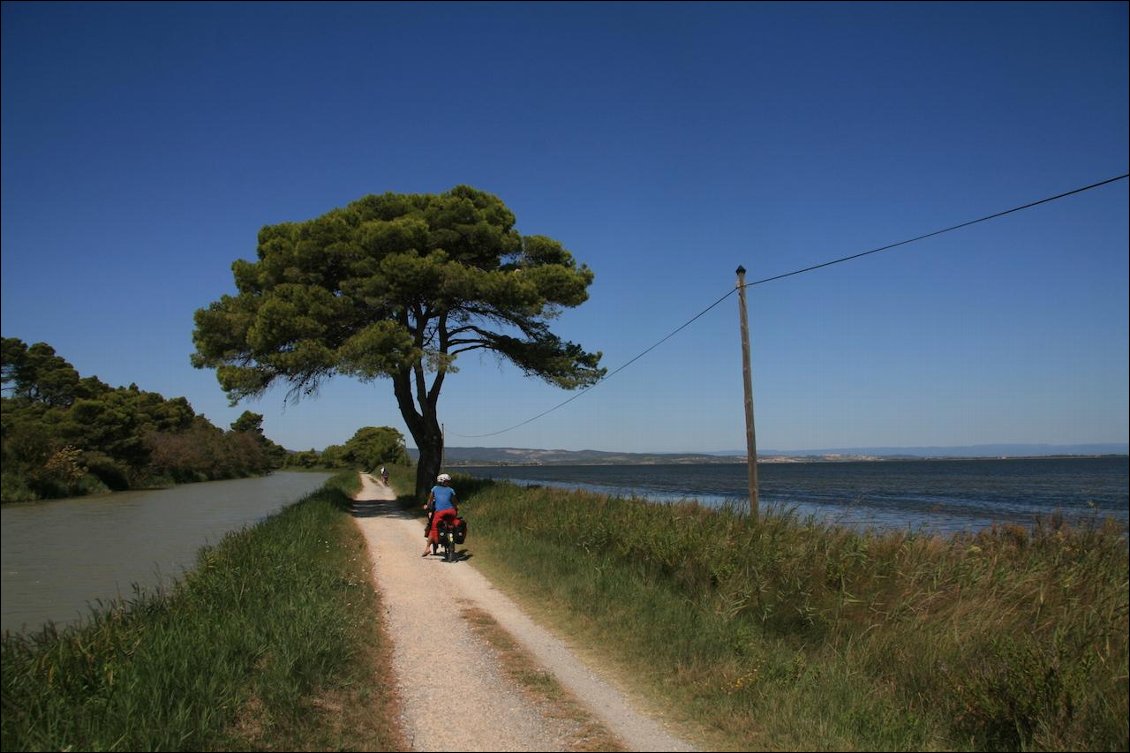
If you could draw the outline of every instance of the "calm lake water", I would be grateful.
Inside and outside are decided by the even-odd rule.
[[[196,555],[203,546],[217,544],[227,534],[257,522],[321,487],[331,474],[321,473],[277,472],[267,477],[182,485],[167,490],[123,492],[99,496],[0,506],[2,581],[0,595],[0,630],[33,630],[50,621],[63,626],[89,616],[91,606],[119,598],[133,598],[135,583],[148,590],[175,581],[196,564]]]
[[[818,519],[859,528],[903,529],[942,534],[977,530],[998,523],[1032,524],[1037,517],[1059,512],[1072,521],[1096,516],[1127,522],[1130,458],[1124,457],[773,463],[758,464],[760,510],[792,510],[800,517],[814,516]],[[520,484],[574,488],[626,497],[644,497],[661,503],[693,498],[709,506],[733,505],[748,510],[747,470],[745,464],[715,464],[707,465],[471,467],[457,469],[477,477],[511,480]]]

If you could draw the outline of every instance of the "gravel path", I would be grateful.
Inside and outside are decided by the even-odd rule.
[[[477,636],[460,615],[463,608],[474,607],[487,613],[546,670],[631,751],[694,751],[694,747],[667,732],[661,722],[642,714],[624,694],[577,658],[567,644],[529,619],[511,600],[492,586],[468,561],[444,563],[441,556],[422,558],[424,521],[397,507],[394,492],[369,474],[361,474],[363,488],[355,497],[354,516],[365,537],[372,562],[374,582],[382,594],[387,629],[394,642],[393,659],[402,706],[402,729],[416,751],[567,751],[574,722],[548,716],[497,668],[492,647]],[[434,723],[440,716],[456,721],[446,724]],[[441,659],[433,647],[447,645]],[[473,532],[464,550],[473,551]]]

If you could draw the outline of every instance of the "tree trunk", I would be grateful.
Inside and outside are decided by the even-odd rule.
[[[438,427],[434,434],[429,433],[423,437],[415,437],[419,451],[419,458],[417,466],[416,489],[416,495],[421,502],[426,501],[429,492],[436,482],[436,477],[440,473],[443,451],[443,439]]]
[[[394,390],[401,413],[419,451],[415,495],[421,504],[426,501],[429,491],[434,485],[442,463],[444,439],[433,403],[427,400],[420,401],[424,411],[418,411],[412,392],[412,372],[407,369],[393,377]]]

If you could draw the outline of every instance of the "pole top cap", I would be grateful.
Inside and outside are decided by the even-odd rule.
[[[736,271],[737,275],[744,275],[746,271],[746,270],[743,266],[739,265]]]

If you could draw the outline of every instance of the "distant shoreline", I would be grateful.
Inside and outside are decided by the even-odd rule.
[[[551,466],[622,466],[683,465],[743,465],[747,462],[744,456],[699,456],[695,455],[651,456],[640,455],[637,459],[624,455],[613,459],[574,458],[478,459],[466,459],[454,458],[446,460],[444,465],[451,468],[468,467],[528,467]],[[1130,458],[1130,453],[1102,453],[1096,454],[1015,455],[997,456],[956,456],[887,455],[883,456],[853,455],[803,455],[793,456],[775,455],[758,457],[758,464],[816,464],[874,462],[929,462],[964,461],[1039,460]]]

